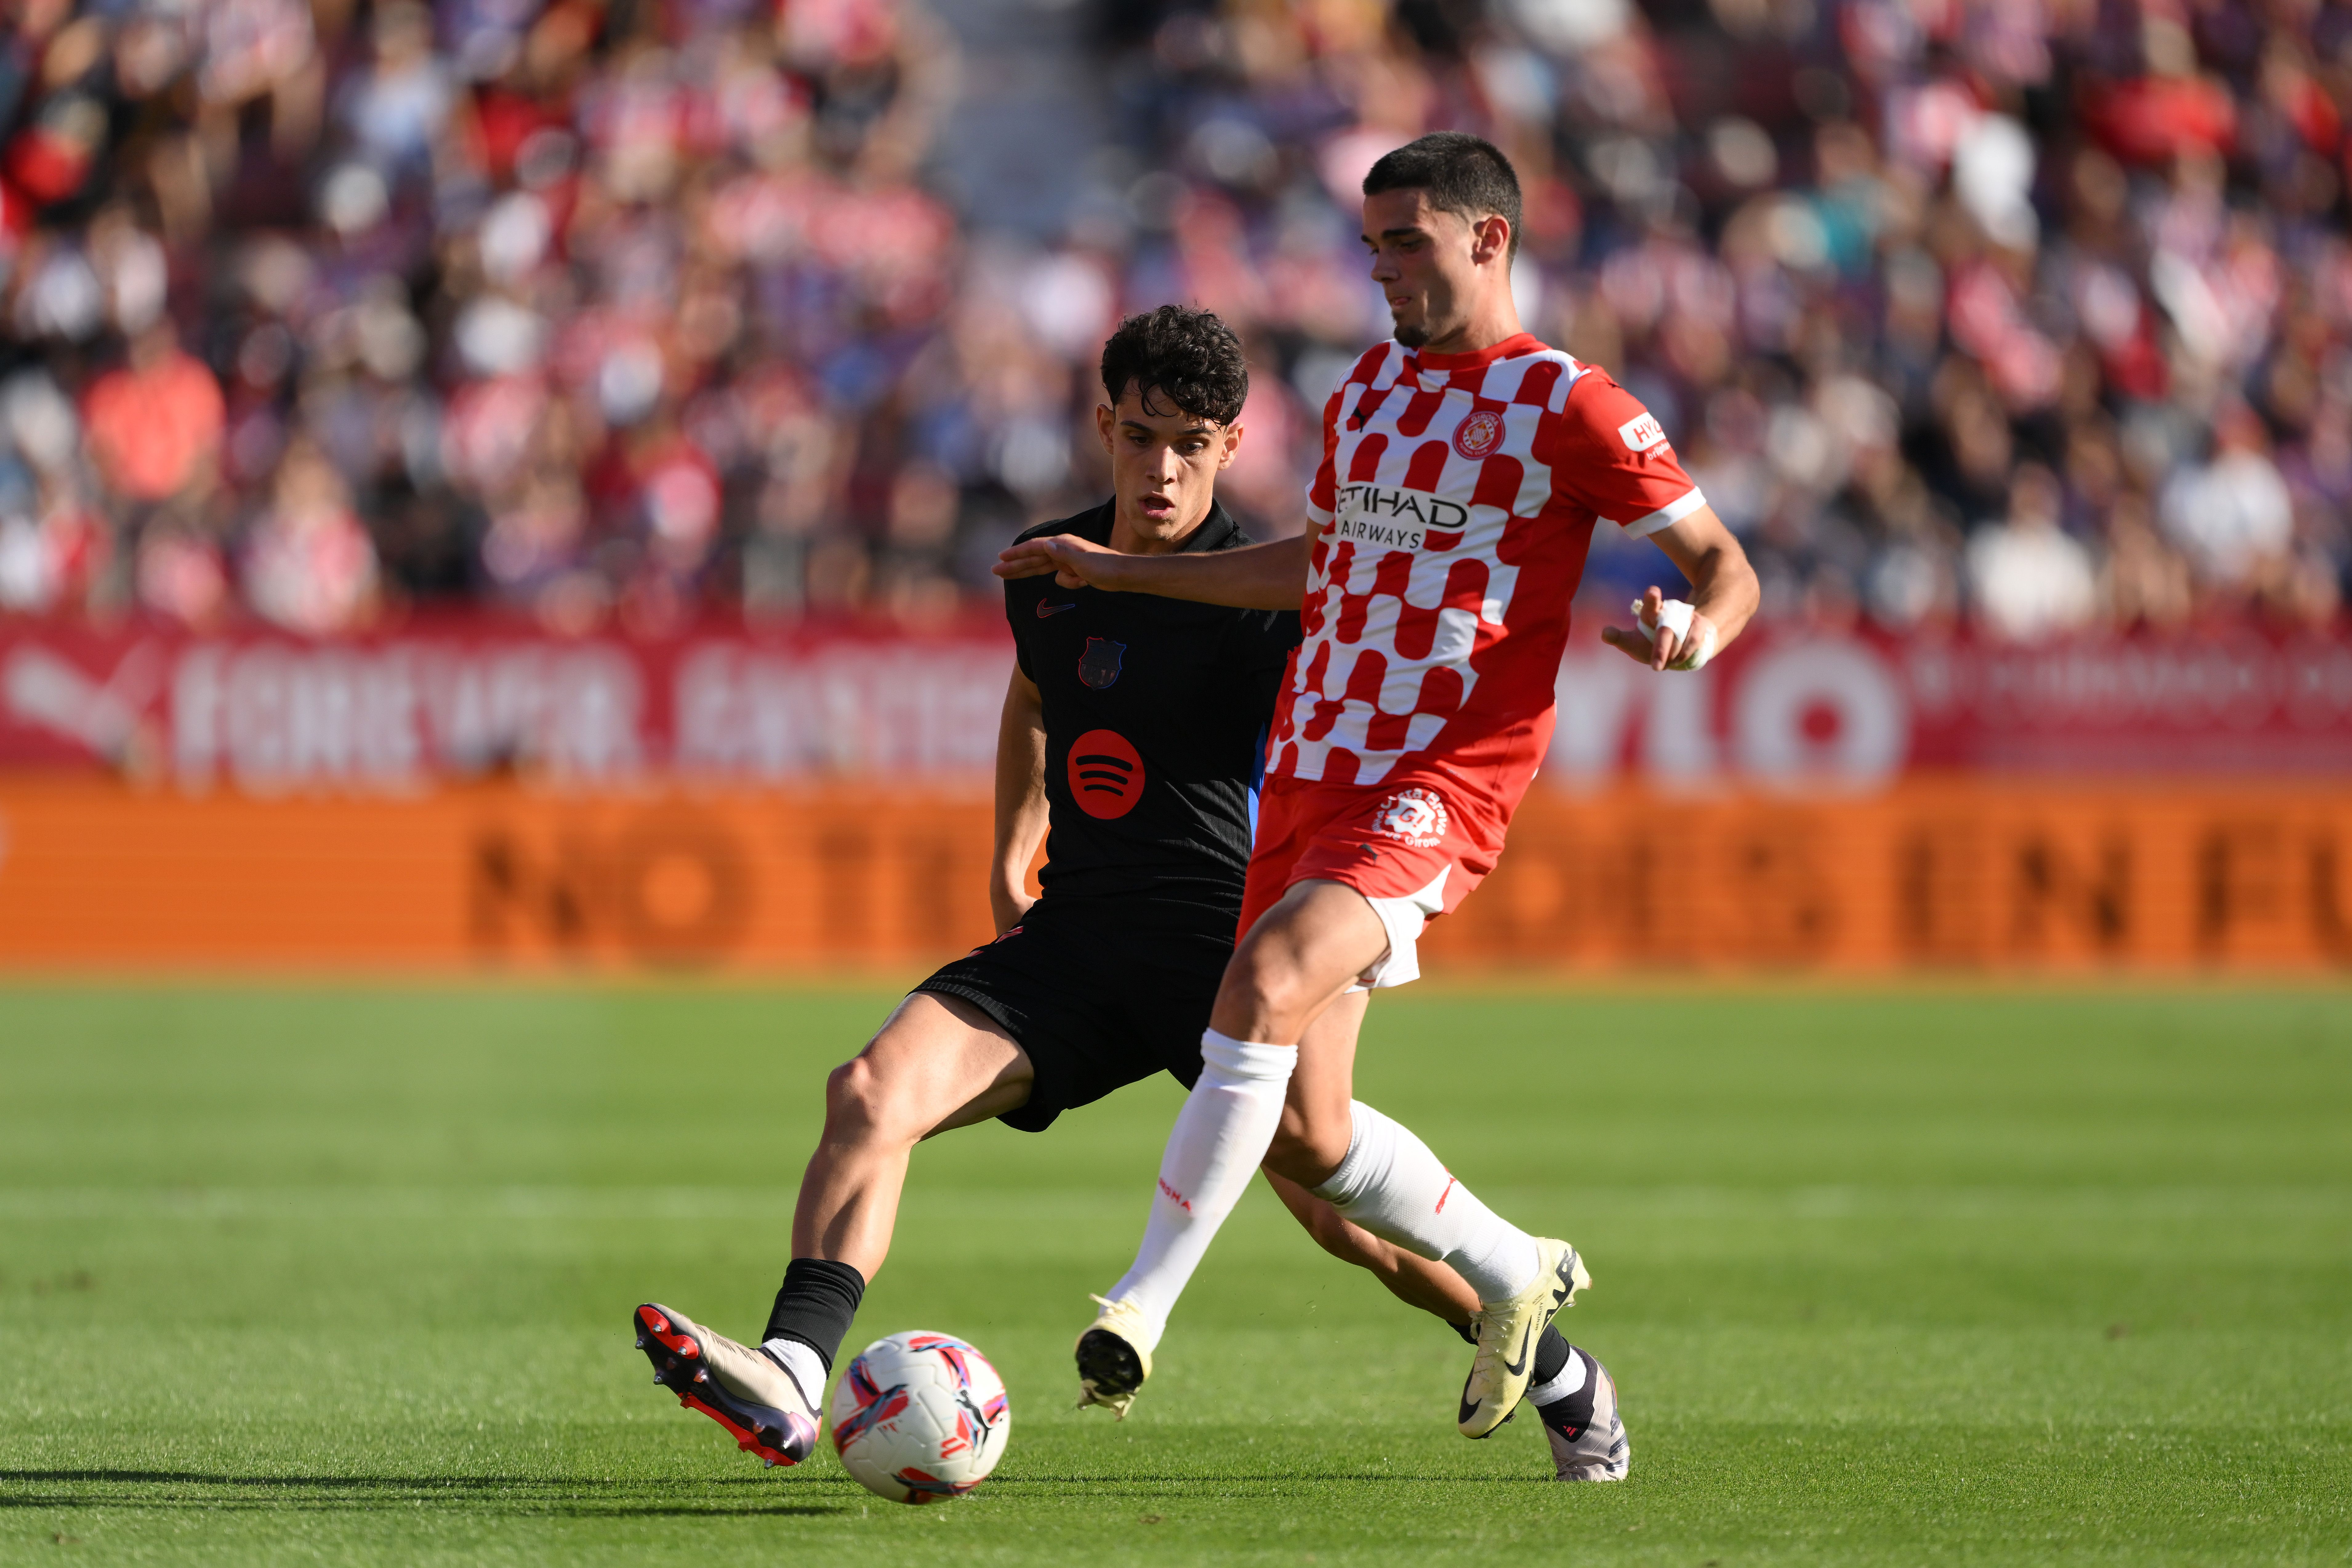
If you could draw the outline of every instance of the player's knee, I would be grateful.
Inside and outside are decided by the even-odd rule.
[[[1289,954],[1269,944],[1249,943],[1236,953],[1220,989],[1218,1016],[1244,1015],[1255,1023],[1251,1038],[1265,1038],[1287,1031],[1305,1016],[1312,1001],[1308,984]]]
[[[862,1054],[835,1068],[828,1077],[826,1090],[827,1138],[833,1142],[893,1137],[906,1118],[899,1102],[904,1097],[869,1056]]]

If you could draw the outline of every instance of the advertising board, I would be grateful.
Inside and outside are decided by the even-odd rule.
[[[263,634],[203,637],[143,629],[0,624],[0,768],[124,774],[192,791],[395,793],[511,773],[608,785],[666,778],[769,787],[860,779],[894,786],[971,780],[988,769],[1012,651],[1002,627],[983,621],[936,635],[812,626],[772,636],[717,628],[658,641],[558,637],[485,617],[420,623],[369,639],[311,643]],[[1579,631],[1560,674],[1559,721],[1545,774],[1572,793],[1631,776],[1670,788],[1727,783],[1855,792],[1914,773],[2352,778],[2352,638],[2271,637],[2240,629],[2207,637],[2084,640],[2022,649],[1969,639],[1906,639],[1762,627],[1697,675],[1655,676]]]
[[[499,782],[394,796],[189,795],[101,781],[0,780],[0,968],[791,973],[913,970],[991,939],[984,893],[991,807],[982,795],[858,789],[568,790]],[[1433,973],[1507,967],[1592,973],[1655,969],[1873,975],[1911,971],[2323,973],[2352,965],[2352,793],[2327,786],[2201,783],[2161,788],[1921,777],[1852,798],[1739,791],[1677,798],[1631,786],[1580,797],[1538,792],[1522,811],[1499,870],[1423,944]]]

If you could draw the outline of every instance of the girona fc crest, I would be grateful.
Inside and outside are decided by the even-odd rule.
[[[1503,433],[1503,418],[1500,413],[1489,409],[1474,411],[1462,420],[1454,433],[1452,444],[1455,451],[1465,458],[1478,459],[1487,457],[1496,449]]]
[[[1096,689],[1108,689],[1120,678],[1126,644],[1105,638],[1089,637],[1087,641],[1078,667],[1079,679],[1087,687]]]
[[[1372,813],[1370,827],[1375,834],[1418,847],[1434,847],[1442,842],[1449,823],[1444,801],[1433,792],[1420,788],[1407,788],[1383,799]]]

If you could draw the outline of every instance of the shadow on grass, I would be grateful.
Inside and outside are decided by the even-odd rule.
[[[0,1485],[53,1483],[130,1486],[200,1486],[398,1492],[564,1492],[568,1497],[585,1488],[670,1489],[755,1488],[816,1484],[814,1479],[782,1480],[757,1476],[678,1480],[616,1480],[602,1477],[523,1477],[490,1476],[388,1477],[290,1475],[236,1476],[197,1472],[115,1469],[0,1470]],[[1214,1470],[1163,1474],[1129,1472],[998,1475],[986,1483],[992,1493],[1031,1489],[1083,1487],[1104,1495],[1126,1489],[1261,1483],[1294,1485],[1301,1481],[1446,1484],[1485,1487],[1552,1484],[1549,1477],[1538,1474],[1478,1475],[1392,1471],[1308,1470],[1250,1472]],[[845,1478],[826,1475],[824,1484],[845,1485]]]
[[[370,1512],[424,1510],[457,1514],[572,1519],[815,1517],[847,1513],[867,1500],[856,1492],[844,1501],[808,1494],[814,1486],[848,1492],[850,1482],[838,1475],[782,1483],[762,1477],[617,1480],[604,1477],[237,1475],[164,1469],[0,1469],[0,1515],[13,1510],[79,1510],[101,1507],[245,1514]],[[1096,1504],[1144,1504],[1176,1500],[1209,1488],[1226,1497],[1292,1495],[1302,1485],[1360,1483],[1436,1484],[1481,1489],[1545,1483],[1539,1476],[1474,1477],[1456,1475],[1303,1471],[1299,1472],[999,1476],[982,1494],[1001,1499],[1082,1496]]]
[[[102,1469],[0,1470],[0,1509],[77,1509],[104,1506],[226,1511],[330,1511],[428,1505],[478,1511],[579,1517],[724,1517],[824,1515],[848,1511],[845,1503],[804,1500],[755,1500],[740,1496],[678,1497],[675,1493],[774,1485],[759,1478],[730,1478],[683,1482],[615,1481],[601,1478],[467,1476],[240,1476],[186,1471]],[[71,1492],[16,1492],[13,1486],[91,1487]]]
[[[1304,1482],[1378,1482],[1475,1487],[1554,1486],[1553,1477],[1540,1474],[1496,1475],[1428,1474],[1393,1471],[1336,1471],[1304,1468],[1296,1470],[1245,1473],[1206,1470],[1182,1474],[1034,1475],[993,1478],[985,1483],[992,1493],[1018,1489],[1084,1487],[1088,1496],[1111,1496],[1124,1489],[1155,1489],[1153,1495],[1165,1489],[1257,1484],[1293,1487]]]

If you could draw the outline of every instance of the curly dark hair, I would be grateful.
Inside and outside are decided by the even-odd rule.
[[[1433,208],[1453,213],[1472,224],[1490,216],[1501,216],[1509,223],[1509,256],[1515,259],[1519,247],[1522,205],[1520,187],[1512,165],[1500,151],[1484,139],[1462,132],[1443,132],[1427,134],[1381,157],[1361,182],[1363,194],[1370,195],[1394,189],[1423,189]]]
[[[1103,384],[1114,406],[1131,385],[1147,404],[1156,390],[1185,412],[1222,426],[1232,424],[1241,412],[1248,393],[1248,374],[1242,346],[1234,332],[1216,314],[1171,304],[1123,319],[1106,344],[1099,364]]]

